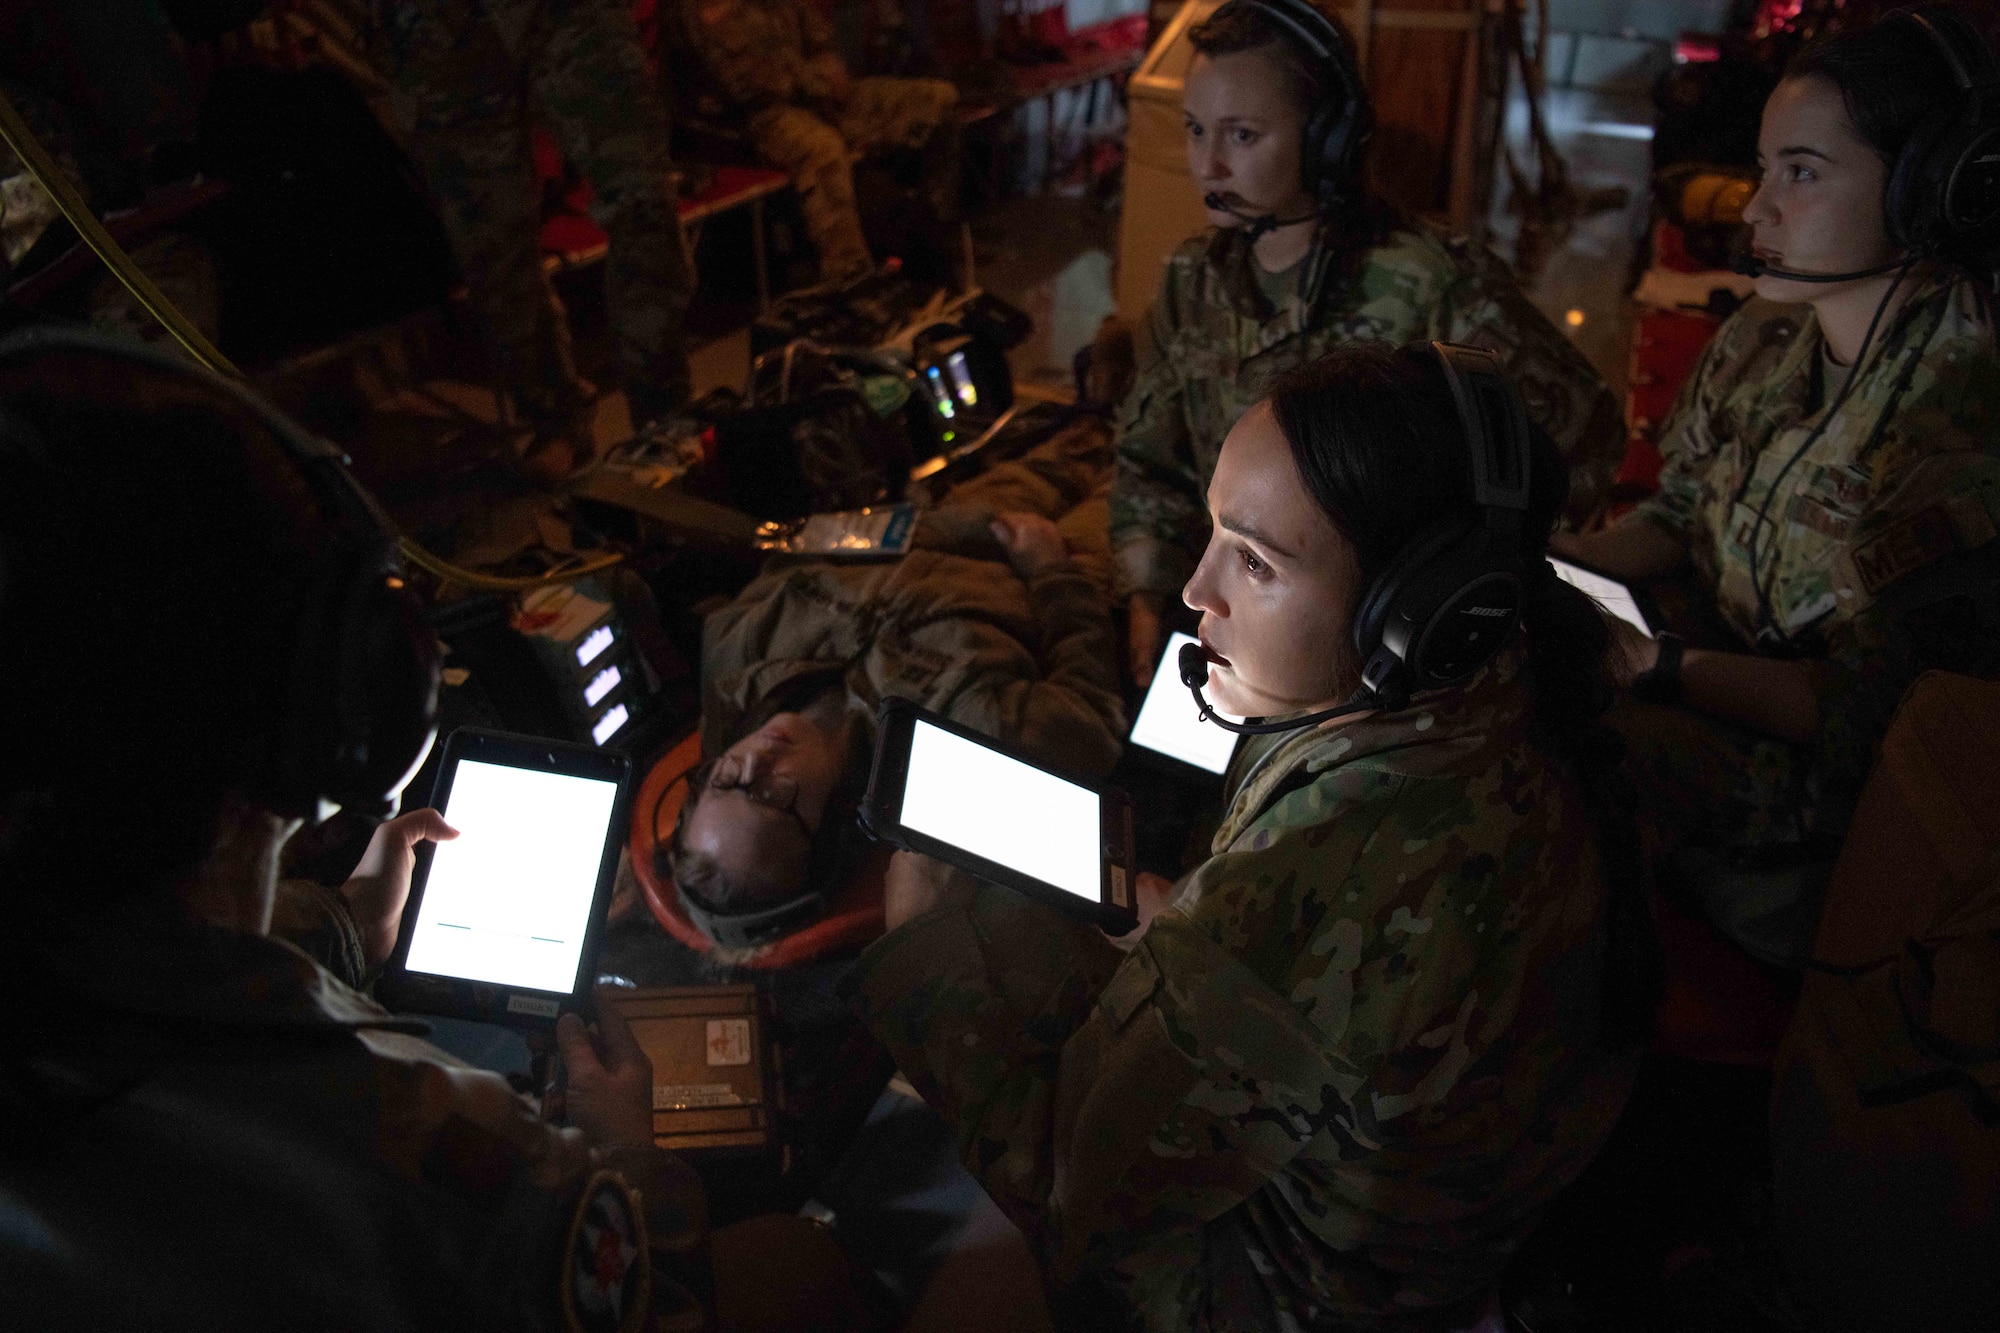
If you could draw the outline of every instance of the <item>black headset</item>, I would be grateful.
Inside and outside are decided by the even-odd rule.
[[[1309,0],[1229,0],[1217,13],[1236,6],[1253,11],[1277,27],[1320,67],[1323,96],[1310,112],[1303,134],[1301,161],[1303,184],[1324,213],[1336,206],[1355,179],[1373,128],[1373,110],[1362,80],[1358,59],[1348,36],[1335,21]]]
[[[1907,21],[1921,28],[1942,52],[1958,93],[1944,98],[1913,132],[1894,165],[1885,194],[1885,218],[1890,238],[1903,248],[1920,253],[1937,249],[1949,241],[1984,238],[1990,246],[2000,225],[2000,66],[1991,47],[1964,17],[1941,5],[1895,10],[1881,21]]]
[[[1476,518],[1438,523],[1417,536],[1395,556],[1358,601],[1352,627],[1353,644],[1363,667],[1361,688],[1341,707],[1278,723],[1232,723],[1216,715],[1202,693],[1209,662],[1199,643],[1183,647],[1178,664],[1182,680],[1192,691],[1204,719],[1238,733],[1265,734],[1294,730],[1364,709],[1401,708],[1412,694],[1464,681],[1493,659],[1514,637],[1520,625],[1524,575],[1530,562],[1521,540],[1531,487],[1529,426],[1522,401],[1504,375],[1497,355],[1481,349],[1432,341],[1450,389],[1470,455]]]
[[[299,619],[286,702],[267,761],[249,783],[252,796],[275,813],[320,822],[341,808],[371,820],[391,815],[401,789],[427,755],[437,730],[439,673],[436,639],[424,618],[422,602],[407,584],[394,526],[349,472],[347,456],[244,387],[169,352],[93,329],[44,326],[26,329],[0,341],[0,364],[51,354],[78,353],[118,358],[201,383],[242,407],[268,429],[308,482],[332,531],[313,575],[313,585]],[[9,419],[14,448],[31,441],[44,458],[53,458],[47,443],[17,419]]]
[[[1754,278],[1768,275],[1795,282],[1821,284],[1855,281],[1907,268],[1917,256],[1934,253],[1950,241],[1985,238],[1989,245],[2000,226],[2000,64],[1978,32],[1959,15],[1938,7],[1894,9],[1877,22],[1908,22],[1921,30],[1943,55],[1959,94],[1945,99],[1915,127],[1891,168],[1884,196],[1885,231],[1900,253],[1895,259],[1867,269],[1842,272],[1809,273],[1775,267],[1746,251],[1731,259],[1734,271]]]

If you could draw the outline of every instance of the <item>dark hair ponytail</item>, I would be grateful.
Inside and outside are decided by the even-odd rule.
[[[1269,398],[1306,489],[1356,551],[1362,587],[1368,586],[1406,546],[1435,524],[1478,522],[1467,443],[1442,366],[1426,342],[1394,348],[1384,343],[1354,342],[1278,377]],[[1523,619],[1532,741],[1572,771],[1596,834],[1603,875],[1610,889],[1606,993],[1607,1022],[1618,1033],[1637,1036],[1649,1031],[1660,988],[1660,967],[1652,933],[1649,886],[1637,830],[1637,795],[1621,766],[1625,747],[1600,718],[1614,696],[1607,658],[1613,642],[1609,623],[1592,599],[1556,577],[1544,558],[1549,535],[1568,500],[1569,468],[1547,433],[1531,426],[1531,495],[1522,533],[1524,555]]]

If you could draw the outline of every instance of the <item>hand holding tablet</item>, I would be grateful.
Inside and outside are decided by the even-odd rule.
[[[873,835],[905,850],[920,852],[1024,893],[1121,934],[1136,925],[1131,807],[1123,793],[1056,774],[1037,762],[905,699],[885,700],[878,718],[878,746],[861,817]]]
[[[459,835],[455,840],[419,846],[400,935],[380,986],[386,998],[402,1008],[519,1025],[548,1026],[563,1008],[581,1008],[586,1003],[618,855],[631,765],[624,756],[583,746],[463,728],[447,741],[431,803]]]

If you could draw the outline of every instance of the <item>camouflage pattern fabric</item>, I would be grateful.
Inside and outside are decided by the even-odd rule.
[[[1225,436],[1279,374],[1352,339],[1451,341],[1489,348],[1502,358],[1533,419],[1552,436],[1572,467],[1571,517],[1584,518],[1603,501],[1623,454],[1624,432],[1619,405],[1583,356],[1521,294],[1504,265],[1484,247],[1417,229],[1399,231],[1363,256],[1351,281],[1334,277],[1324,247],[1306,256],[1303,285],[1278,309],[1261,295],[1251,248],[1241,232],[1212,229],[1187,241],[1172,255],[1150,315],[1150,360],[1121,407],[1117,473],[1110,504],[1111,535],[1123,592],[1144,592],[1164,603],[1176,602],[1207,538],[1206,489]]]
[[[781,557],[704,625],[702,734],[704,755],[721,753],[741,720],[793,680],[832,668],[841,672],[852,707],[871,719],[884,697],[907,697],[991,736],[1023,746],[1052,765],[1086,773],[1106,773],[1118,759],[1126,725],[1113,656],[1112,626],[1102,590],[1075,555],[1024,581],[1014,575],[987,526],[995,512],[976,503],[952,503],[924,514],[913,552],[893,564],[859,564]],[[1008,495],[999,482],[985,488],[989,498],[1026,499],[1038,488],[1052,504],[1091,490],[1092,453],[1058,437],[1042,446],[1039,476],[1030,468]],[[1101,478],[1105,461],[1100,443],[1093,474]]]
[[[179,99],[161,92],[148,97],[140,79],[130,78],[141,105],[154,112],[122,144],[124,155],[104,151],[105,128],[33,85],[0,71],[0,87],[40,143],[90,207],[100,215],[146,169],[140,129],[164,135],[179,119]],[[214,257],[203,243],[183,231],[167,231],[129,249],[133,265],[213,343],[219,339],[221,288]],[[13,281],[13,264],[25,256],[61,210],[8,146],[0,144],[0,261],[0,284]],[[89,280],[83,303],[90,324],[181,354],[180,345],[115,276],[100,266]],[[57,57],[30,51],[15,58]],[[113,72],[126,79],[133,71],[121,67]],[[97,131],[78,133],[78,122]],[[139,41],[142,52],[152,44]]]
[[[1625,696],[1607,712],[1605,720],[1627,742],[1627,771],[1640,791],[1645,849],[1663,887],[1681,895],[1748,952],[1776,967],[1797,967],[1813,934],[1838,845],[1819,847],[1812,836],[1822,786],[1806,749],[1688,709],[1642,703]]]
[[[42,1153],[0,1155],[0,1188],[71,1233],[62,1251],[66,1300],[103,1301],[106,1317],[77,1322],[102,1327],[216,1326],[473,1327],[554,1333],[583,1327],[692,1332],[709,1328],[713,1287],[706,1206],[699,1179],[683,1161],[650,1146],[594,1150],[577,1130],[553,1128],[497,1074],[470,1068],[421,1040],[422,1024],[393,1016],[282,941],[216,929],[142,929],[133,921],[105,919],[55,970],[16,1030],[18,1042],[78,1091],[108,1084]],[[627,1245],[564,1261],[595,1222],[621,1213]],[[601,1309],[650,1286],[650,1308],[623,1303],[619,1317],[578,1324],[576,1309]],[[18,1301],[56,1290],[40,1281]]]
[[[1004,512],[1031,512],[1054,520],[1069,552],[1107,598],[1111,584],[1107,505],[1112,473],[1111,431],[1106,423],[1094,416],[1065,427],[1020,458],[1001,463],[951,488],[945,502],[954,510],[973,512],[976,522]]]
[[[1980,676],[2000,671],[2000,359],[1990,319],[1970,284],[1932,274],[1922,278],[1862,367],[1851,395],[1796,461],[1840,386],[1821,384],[1822,338],[1812,308],[1752,300],[1715,334],[1663,434],[1661,491],[1625,520],[1657,523],[1687,543],[1694,579],[1747,651],[1806,659],[1818,698],[1822,730],[1816,741],[1793,747],[1674,710],[1620,708],[1612,719],[1631,743],[1654,810],[1676,812],[1682,882],[1742,945],[1772,962],[1797,963],[1810,940],[1821,890],[1893,709],[1917,674],[1934,667]],[[1756,559],[1778,634],[1766,624],[1751,570],[1750,535],[1762,511]]]
[[[964,1163],[1039,1248],[1057,1285],[1089,1278],[1120,1292],[1150,1330],[1440,1329],[1471,1323],[1480,1301],[1547,1201],[1589,1161],[1617,1119],[1637,1055],[1600,1035],[1607,892],[1576,783],[1529,744],[1518,649],[1461,688],[1420,697],[1407,710],[1246,742],[1229,775],[1230,804],[1209,860],[1192,872],[1128,954],[1051,909],[995,887],[957,895],[873,945],[856,966],[851,998],[903,1071],[957,1130]]]
[[[745,128],[759,156],[790,177],[818,261],[821,279],[828,281],[847,279],[870,270],[874,261],[862,227],[855,195],[848,145],[839,131],[810,109],[781,104],[752,112]]]
[[[711,78],[732,108],[746,117],[746,129],[758,154],[791,176],[825,279],[848,277],[872,265],[855,200],[851,158],[905,150],[921,157],[927,193],[942,219],[957,217],[961,155],[953,111],[959,98],[955,86],[942,80],[866,77],[851,81],[825,20],[808,0],[692,0],[688,33]]]
[[[690,384],[682,321],[693,290],[670,175],[665,111],[625,0],[368,0],[372,7],[369,54],[392,87],[398,124],[423,169],[486,334],[500,381],[526,416],[545,428],[573,427],[586,391],[575,369],[564,313],[544,273],[538,246],[539,205],[530,151],[529,123],[543,124],[594,189],[591,215],[610,238],[603,276],[616,348],[636,424],[663,416],[686,400]]]

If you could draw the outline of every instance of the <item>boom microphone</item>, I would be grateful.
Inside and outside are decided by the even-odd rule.
[[[1752,254],[1745,252],[1732,259],[1732,271],[1751,278],[1770,276],[1788,281],[1825,284],[1858,280],[1881,275],[1903,266],[1909,261],[1904,257],[1867,270],[1827,274],[1810,274],[1776,268]]]
[[[1280,227],[1316,220],[1320,215],[1317,211],[1287,219],[1279,219],[1275,213],[1248,214],[1228,205],[1224,195],[1218,192],[1210,192],[1203,195],[1203,205],[1212,211],[1224,212],[1247,225],[1248,239],[1253,243],[1263,235]]]
[[[1346,704],[1303,717],[1277,723],[1238,723],[1229,721],[1216,713],[1202,692],[1208,676],[1209,657],[1205,648],[1197,642],[1182,646],[1178,656],[1178,669],[1182,683],[1189,688],[1200,711],[1201,719],[1238,734],[1253,735],[1276,734],[1313,726],[1336,717],[1377,708],[1383,705],[1383,700],[1367,687],[1357,691]]]

